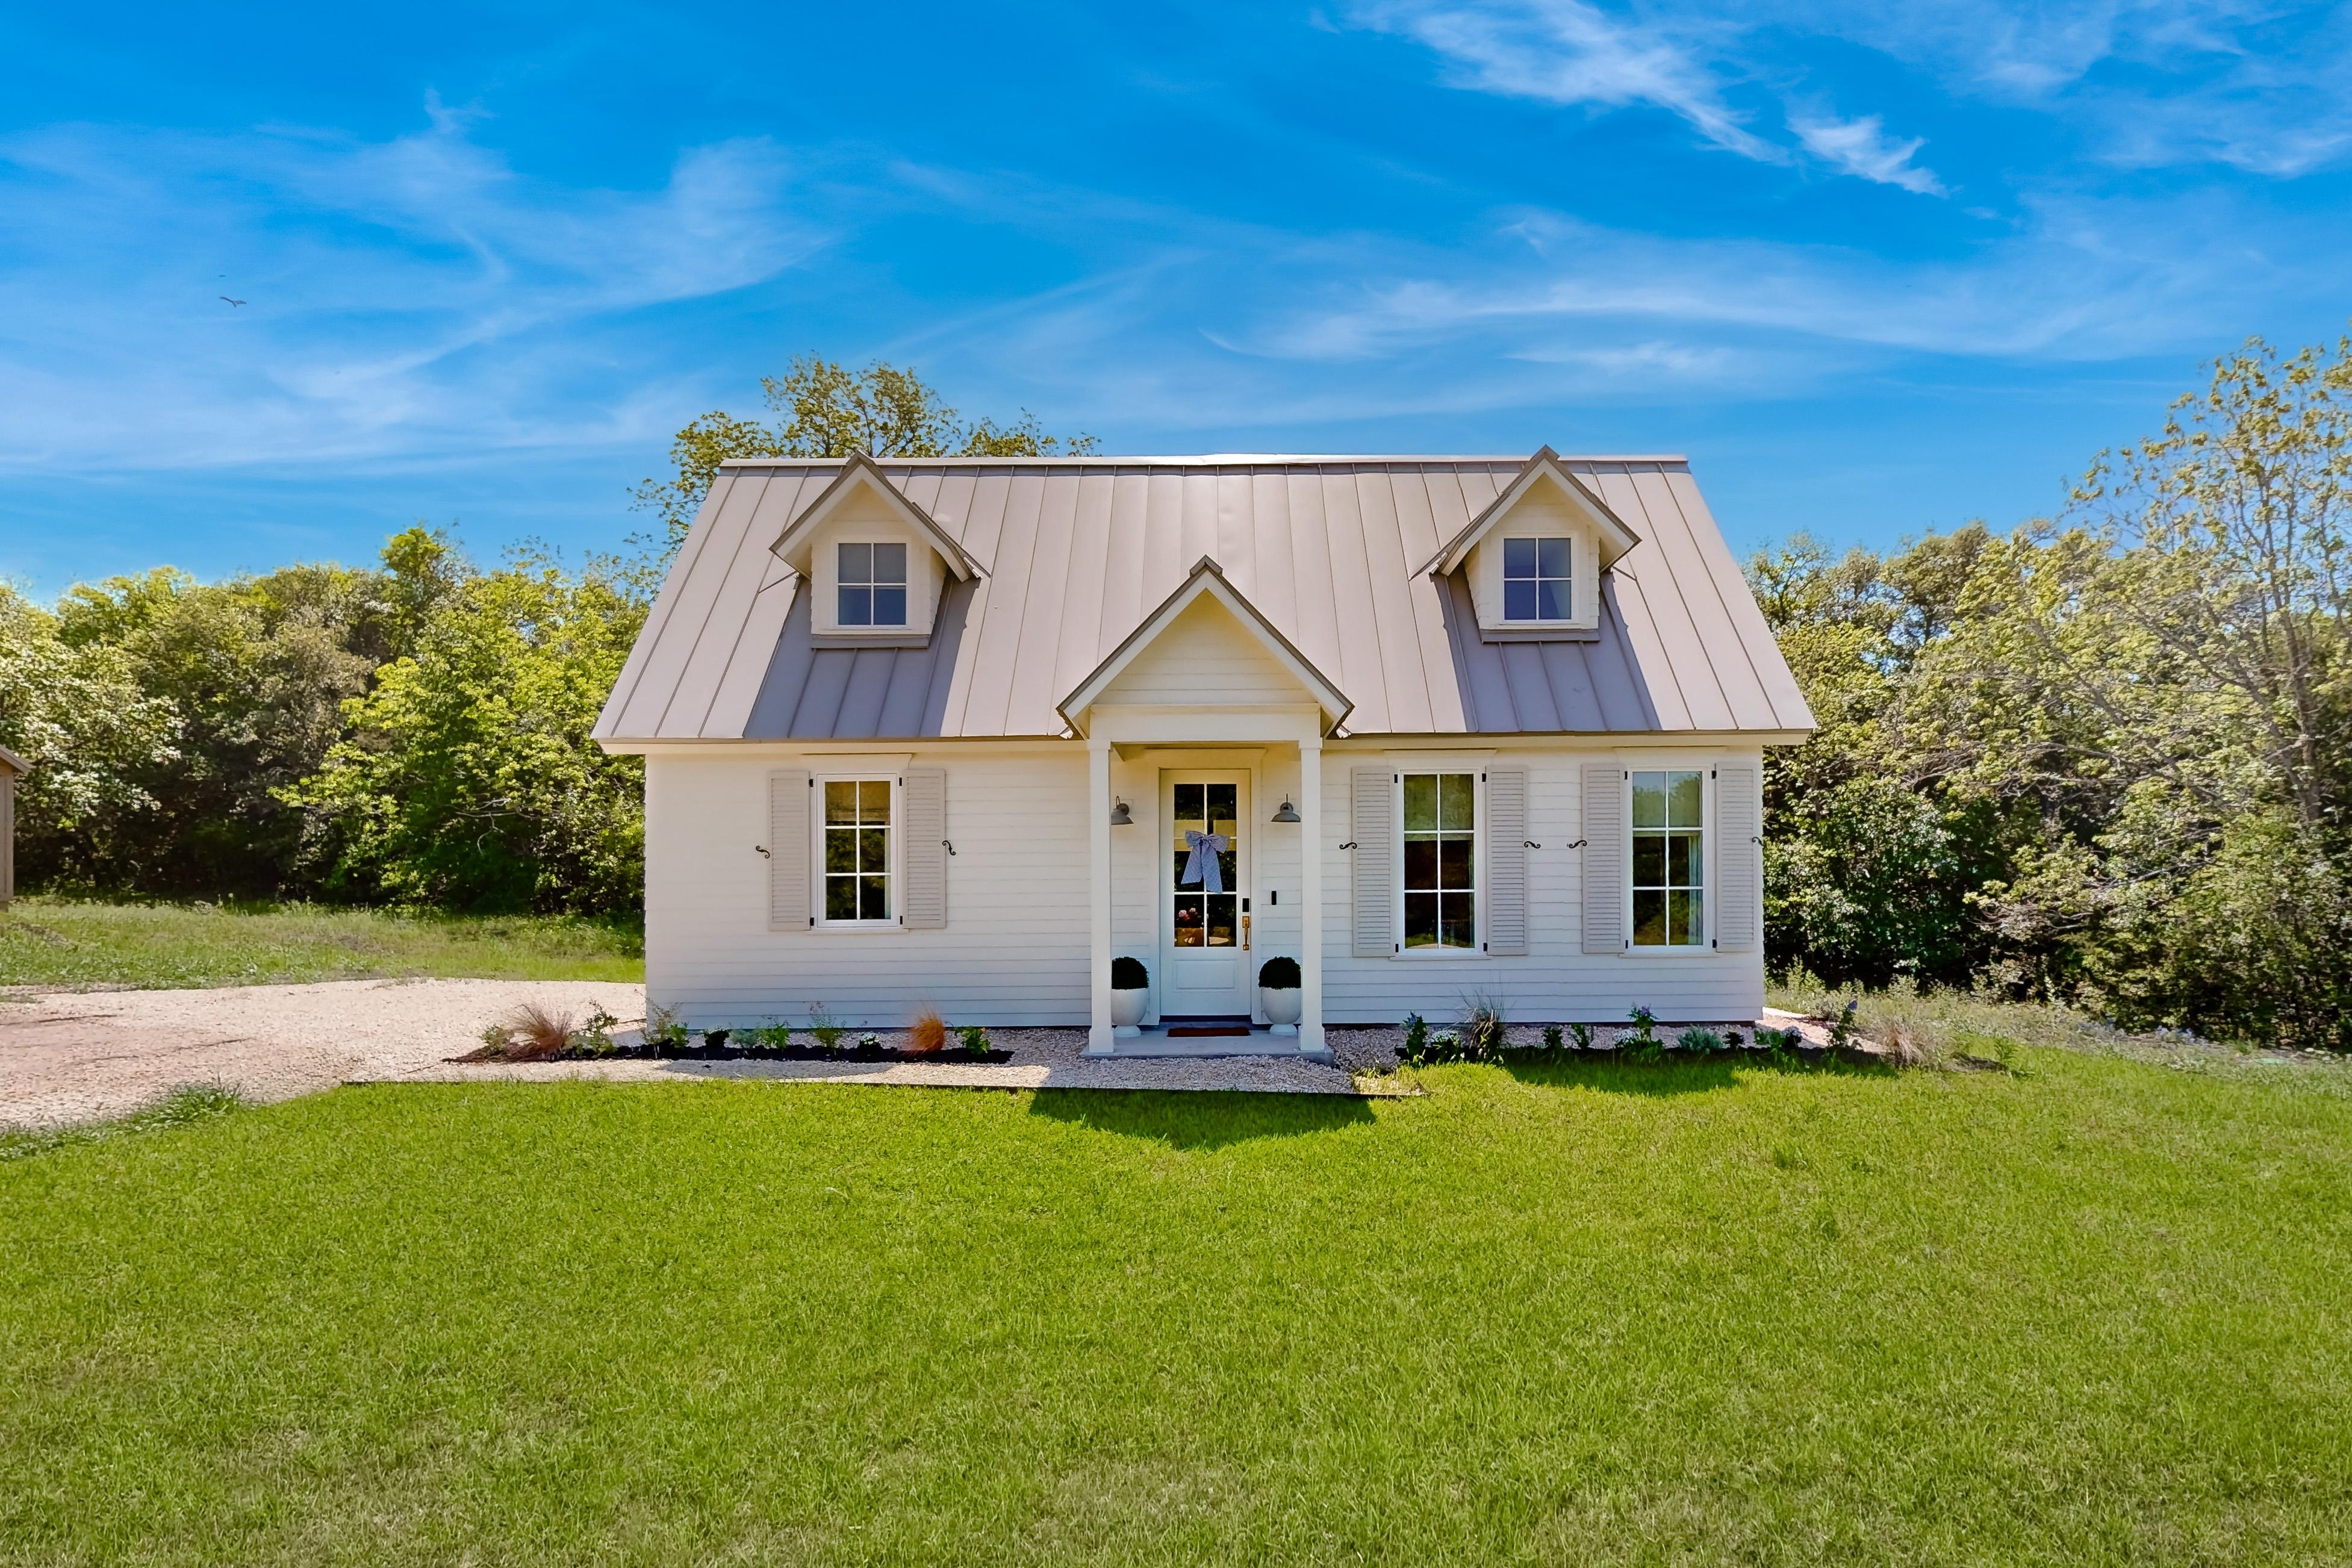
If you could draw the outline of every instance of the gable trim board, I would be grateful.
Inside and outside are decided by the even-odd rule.
[[[876,495],[904,521],[928,539],[959,581],[969,581],[982,571],[960,542],[892,482],[870,457],[858,452],[841,461],[840,471],[830,485],[787,523],[769,547],[769,552],[788,564],[804,580],[812,574],[795,557],[817,530],[861,488]]]
[[[1444,575],[1461,568],[1470,552],[1490,530],[1505,520],[1537,484],[1549,480],[1594,529],[1601,546],[1600,568],[1604,573],[1642,542],[1640,536],[1584,483],[1562,467],[1558,455],[1547,445],[1531,457],[1518,474],[1489,505],[1421,568],[1421,574]]]
[[[1205,597],[1220,605],[1279,662],[1315,700],[1324,717],[1321,733],[1328,736],[1352,711],[1354,704],[1276,628],[1271,622],[1228,583],[1215,559],[1204,556],[1196,562],[1184,583],[1149,616],[1055,707],[1076,734],[1087,734],[1084,713],[1190,608]],[[1215,693],[1203,694],[1210,704],[1215,704]]]

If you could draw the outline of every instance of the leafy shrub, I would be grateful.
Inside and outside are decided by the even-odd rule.
[[[946,1044],[948,1031],[946,1024],[935,1009],[926,1008],[916,1016],[909,1032],[909,1049],[922,1054],[941,1051]]]
[[[976,1056],[989,1051],[990,1044],[985,1028],[976,1025],[966,1025],[957,1030],[961,1047],[967,1052]]]
[[[761,1026],[747,1031],[752,1049],[763,1053],[781,1054],[790,1047],[792,1037],[792,1031],[789,1026],[779,1023]]]
[[[1299,989],[1302,984],[1301,970],[1297,959],[1286,956],[1277,956],[1269,959],[1260,967],[1257,984],[1263,988],[1278,990]]]
[[[675,1010],[649,1003],[643,1033],[646,1044],[660,1048],[683,1049],[688,1042],[688,1033]]]
[[[1420,1065],[1426,1059],[1428,1046],[1428,1033],[1425,1020],[1417,1013],[1409,1013],[1404,1020],[1405,1040],[1400,1053],[1402,1059],[1411,1065]]]
[[[600,1005],[593,1005],[585,1021],[571,1038],[570,1048],[573,1053],[592,1057],[609,1057],[616,1053],[617,1047],[612,1037],[612,1030],[621,1021]]]
[[[1654,1063],[1662,1058],[1664,1044],[1655,1032],[1656,1018],[1653,1011],[1643,1006],[1635,1006],[1629,1014],[1629,1018],[1636,1026],[1634,1033],[1621,1041],[1621,1046],[1628,1051],[1632,1059]]]
[[[1129,991],[1147,989],[1149,985],[1148,970],[1140,961],[1130,956],[1122,955],[1113,958],[1111,968],[1111,986],[1113,990]]]
[[[1545,1026],[1542,1037],[1544,1048],[1551,1052],[1559,1052],[1565,1048],[1563,1030],[1558,1024]]]
[[[1854,1019],[1858,1005],[1858,998],[1849,998],[1840,1012],[1831,1022],[1829,1026],[1830,1045],[1832,1050],[1850,1048],[1855,1037]]]
[[[834,1020],[821,1002],[810,1006],[811,1032],[824,1050],[831,1051],[838,1049],[840,1039],[845,1031],[844,1027]]]
[[[1725,1040],[1714,1031],[1694,1026],[1682,1031],[1677,1038],[1677,1046],[1685,1051],[1698,1054],[1712,1053],[1725,1048]]]
[[[870,1032],[860,1034],[857,1044],[860,1050],[878,1050],[882,1048],[882,1043],[877,1036]]]

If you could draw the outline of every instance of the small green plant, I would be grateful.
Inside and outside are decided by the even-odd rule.
[[[1405,1040],[1400,1053],[1401,1058],[1409,1065],[1419,1066],[1427,1062],[1428,1033],[1426,1022],[1418,1013],[1409,1013],[1404,1020]]]
[[[618,1050],[611,1032],[621,1021],[600,1005],[593,1005],[586,1020],[572,1036],[568,1043],[571,1053],[593,1058],[612,1057]]]
[[[1843,1008],[1829,1023],[1829,1044],[1832,1051],[1843,1050],[1851,1047],[1855,1036],[1855,1016],[1858,1005],[1858,998],[1849,998]]]
[[[493,1051],[503,1052],[509,1042],[509,1035],[507,1025],[500,1021],[488,1024],[478,1032],[478,1037],[485,1048]]]
[[[877,1036],[870,1032],[860,1034],[857,1043],[858,1049],[866,1051],[879,1051],[882,1047],[882,1042]]]
[[[1636,1006],[1630,1011],[1629,1017],[1635,1026],[1633,1033],[1621,1040],[1620,1045],[1628,1052],[1630,1059],[1653,1063],[1662,1059],[1664,1044],[1655,1032],[1656,1017],[1652,1010],[1644,1006]]]
[[[1686,1052],[1702,1055],[1723,1050],[1726,1044],[1722,1037],[1712,1030],[1696,1026],[1684,1029],[1677,1037],[1677,1047]]]
[[[1544,1050],[1552,1053],[1559,1053],[1565,1049],[1564,1033],[1561,1026],[1558,1025],[1545,1026],[1542,1037]]]
[[[1276,956],[1265,961],[1261,966],[1258,976],[1258,984],[1262,988],[1276,990],[1299,989],[1302,984],[1302,973],[1297,959],[1286,956]]]
[[[748,1032],[754,1049],[764,1053],[782,1054],[790,1047],[792,1041],[792,1028],[787,1025],[777,1023],[754,1028]]]
[[[688,1031],[679,1018],[676,1010],[649,1003],[643,1032],[646,1044],[661,1050],[684,1049],[688,1042]]]
[[[836,1051],[845,1029],[833,1018],[821,1001],[809,1006],[810,1033],[815,1037],[822,1048],[828,1052]]]
[[[1787,1066],[1791,1064],[1796,1047],[1801,1044],[1801,1035],[1798,1030],[1760,1027],[1755,1033],[1756,1044],[1768,1054],[1768,1059],[1777,1066]]]
[[[968,1025],[957,1027],[957,1032],[962,1049],[968,1053],[975,1056],[984,1054],[991,1048],[987,1033],[984,1027],[977,1025]]]
[[[1580,1051],[1590,1051],[1594,1048],[1595,1032],[1593,1026],[1581,1022],[1570,1024],[1567,1027],[1569,1036],[1574,1042],[1574,1048]]]
[[[1736,1048],[1744,1045],[1744,1037],[1743,1033],[1736,1028],[1725,1032],[1724,1039],[1727,1046]]]

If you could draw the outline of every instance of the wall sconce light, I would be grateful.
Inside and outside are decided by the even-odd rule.
[[[1298,824],[1302,820],[1291,801],[1286,796],[1281,805],[1271,820],[1277,824]]]
[[[1134,825],[1129,805],[1122,798],[1116,800],[1109,819],[1109,825],[1115,826]]]

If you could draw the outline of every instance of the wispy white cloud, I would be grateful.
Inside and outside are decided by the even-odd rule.
[[[65,125],[0,141],[0,202],[13,234],[0,269],[0,465],[64,468],[122,466],[197,467],[318,460],[441,461],[504,449],[642,439],[653,413],[639,397],[582,396],[626,346],[631,314],[759,283],[803,258],[822,237],[785,206],[790,171],[778,149],[760,141],[735,141],[685,152],[662,187],[640,191],[565,188],[526,177],[474,139],[468,117],[429,102],[425,129],[383,142],[292,128],[220,135]]]
[[[1824,162],[1864,179],[1894,185],[1922,195],[1941,195],[1947,192],[1934,173],[1911,162],[1924,143],[1924,137],[1897,142],[1885,135],[1881,116],[1872,115],[1852,120],[1791,118],[1790,127],[1807,150]]]
[[[1646,106],[1678,115],[1713,144],[1750,158],[1778,162],[1786,156],[1783,150],[1752,132],[1729,102],[1687,31],[1654,22],[1623,23],[1579,0],[1499,0],[1496,3],[1421,4],[1409,0],[1386,0],[1356,12],[1359,24],[1412,37],[1446,59],[1463,87],[1549,103],[1605,109]]]

